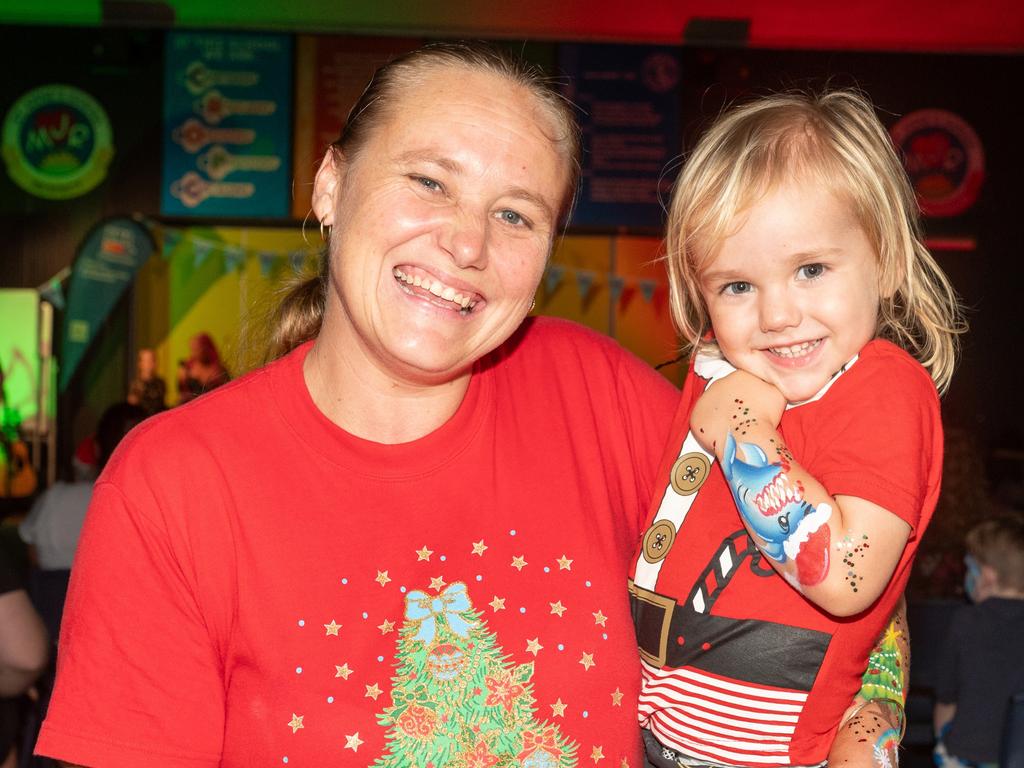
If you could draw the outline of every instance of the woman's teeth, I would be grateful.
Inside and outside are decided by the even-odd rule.
[[[422,277],[418,275],[412,276],[408,275],[398,268],[393,268],[393,274],[395,278],[408,285],[422,289],[441,299],[457,304],[463,310],[471,310],[478,303],[467,296],[458,292],[454,289],[428,277]]]
[[[821,338],[816,340],[788,346],[784,347],[770,347],[769,351],[774,354],[782,357],[795,358],[803,356],[821,344]]]

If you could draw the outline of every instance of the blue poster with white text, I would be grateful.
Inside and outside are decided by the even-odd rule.
[[[290,214],[291,140],[292,37],[286,35],[171,32],[166,43],[164,126],[161,214],[173,216],[286,218]]]
[[[583,170],[580,195],[571,224],[581,227],[622,227],[661,231],[663,227],[663,205],[668,199],[674,177],[670,167],[681,151],[680,122],[680,55],[676,47],[618,44],[567,44],[558,46],[560,70],[568,76],[566,95],[579,106],[584,147]]]

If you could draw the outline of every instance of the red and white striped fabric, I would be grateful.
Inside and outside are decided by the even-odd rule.
[[[664,745],[678,751],[687,757],[717,765],[753,766],[790,765],[789,746],[808,694],[804,692],[740,682],[689,667],[657,669],[643,662],[643,687],[639,702],[640,722]]]

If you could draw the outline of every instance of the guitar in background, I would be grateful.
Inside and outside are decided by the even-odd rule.
[[[0,365],[0,498],[24,498],[34,494],[38,485],[37,475],[31,462],[27,445],[20,438],[19,429],[22,419],[20,413],[8,403],[4,382],[3,369]]]

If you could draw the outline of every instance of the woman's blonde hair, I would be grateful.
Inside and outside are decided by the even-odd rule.
[[[534,98],[550,124],[552,144],[560,149],[569,172],[558,222],[564,226],[570,215],[580,175],[581,140],[572,105],[560,94],[539,68],[487,42],[433,42],[396,58],[378,69],[350,112],[340,137],[332,145],[332,149],[350,159],[354,158],[384,122],[400,109],[402,95],[422,82],[425,76],[442,69],[461,69],[494,74],[529,92]],[[267,359],[276,359],[319,334],[325,308],[329,269],[330,247],[325,247],[316,276],[295,285],[285,295],[274,318]]]
[[[940,393],[948,387],[955,364],[958,335],[966,331],[960,306],[952,285],[923,244],[917,199],[893,145],[867,97],[850,90],[834,90],[815,95],[797,92],[766,96],[725,111],[699,141],[676,182],[669,208],[665,258],[669,275],[671,312],[676,328],[691,350],[711,328],[699,287],[699,275],[717,253],[724,239],[736,231],[738,217],[779,185],[792,180],[820,185],[850,205],[878,257],[880,300],[877,334],[908,350],[928,370]]]

